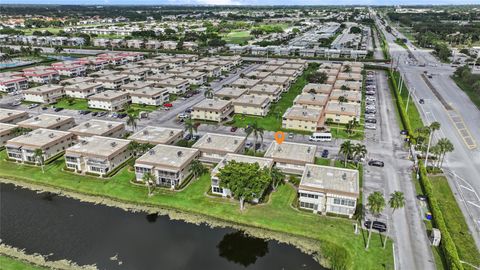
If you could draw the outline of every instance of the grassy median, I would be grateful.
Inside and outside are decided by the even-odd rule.
[[[37,167],[18,164],[7,161],[5,151],[1,151],[0,156],[0,177],[12,179],[21,182],[44,185],[89,195],[94,195],[130,203],[151,205],[196,214],[242,225],[265,229],[300,237],[305,237],[318,241],[320,254],[330,259],[347,261],[347,269],[393,269],[393,258],[391,246],[382,249],[381,237],[377,234],[373,235],[370,249],[365,252],[366,233],[355,235],[353,231],[354,220],[339,218],[327,217],[298,210],[292,207],[292,203],[296,200],[296,190],[290,185],[280,186],[277,191],[270,195],[268,203],[254,206],[249,205],[245,211],[240,212],[238,202],[220,198],[213,198],[204,196],[210,186],[210,176],[207,174],[192,182],[187,188],[180,192],[175,192],[163,189],[157,189],[154,196],[148,198],[146,187],[134,185],[129,182],[135,177],[129,166],[122,169],[111,179],[105,180],[87,176],[76,175],[63,171],[64,164],[63,157],[45,166],[45,174]]]

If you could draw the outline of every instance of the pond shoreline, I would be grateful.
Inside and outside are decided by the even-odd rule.
[[[241,224],[223,220],[219,218],[176,209],[144,204],[137,204],[114,199],[67,190],[52,186],[44,185],[21,180],[15,180],[2,177],[0,183],[12,185],[41,193],[47,192],[68,198],[97,205],[103,205],[109,207],[118,208],[131,213],[141,212],[149,214],[155,214],[163,216],[167,216],[172,220],[179,220],[187,223],[199,225],[200,224],[205,224],[212,228],[231,228],[241,231],[250,236],[266,240],[274,240],[280,243],[288,244],[294,246],[304,253],[311,256],[323,267],[328,267],[330,264],[327,259],[320,254],[320,241],[313,239],[276,231],[256,227],[249,225]]]

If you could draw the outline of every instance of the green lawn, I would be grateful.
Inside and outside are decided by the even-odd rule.
[[[456,247],[461,260],[480,267],[480,254],[477,248],[474,240],[472,236],[469,232],[469,230],[462,212],[457,203],[448,183],[447,179],[443,176],[430,176],[430,178],[435,196],[442,199],[437,200],[444,217],[446,225]],[[463,265],[468,269],[474,269]]]
[[[0,269],[9,270],[46,270],[47,268],[40,267],[29,264],[29,263],[6,256],[0,255]]]
[[[130,104],[127,110],[127,113],[133,115],[138,116],[140,112],[144,111],[147,112],[151,112],[156,110],[159,108],[156,106],[140,104]]]
[[[97,111],[101,111],[103,110],[89,108],[88,105],[88,100],[84,99],[74,99],[74,100],[72,104],[69,104],[66,98],[62,98],[64,99],[60,99],[55,105],[54,103],[54,107],[66,109],[75,110],[82,110]]]
[[[246,30],[248,31],[233,31],[225,35],[223,38],[227,43],[239,44],[243,44],[249,40],[253,38],[254,37],[250,35],[250,31]]]
[[[465,82],[465,81],[458,77],[452,76],[452,78],[458,86],[461,89],[466,93],[472,102],[476,105],[479,110],[480,108],[480,93],[478,93],[473,89],[471,84]],[[480,80],[480,75],[477,75],[479,78]]]
[[[130,166],[123,168],[112,179],[104,180],[88,176],[82,176],[62,171],[64,164],[63,157],[45,166],[45,174],[37,167],[17,164],[7,161],[5,151],[1,151],[0,156],[0,177],[12,179],[19,181],[50,186],[66,190],[110,198],[127,202],[154,205],[164,208],[173,209],[220,219],[229,222],[271,230],[296,236],[306,237],[319,241],[319,251],[325,255],[348,260],[348,269],[393,269],[392,246],[385,249],[381,247],[381,237],[377,234],[373,235],[370,249],[365,251],[366,232],[357,235],[353,233],[353,220],[338,218],[327,217],[297,210],[291,206],[296,197],[296,190],[290,185],[280,186],[270,197],[267,203],[254,206],[248,205],[246,211],[240,212],[238,203],[233,201],[220,198],[211,198],[204,195],[210,186],[210,176],[207,174],[194,181],[184,190],[180,192],[174,192],[163,189],[157,189],[154,196],[148,197],[146,187],[133,185],[129,182],[134,176]]]

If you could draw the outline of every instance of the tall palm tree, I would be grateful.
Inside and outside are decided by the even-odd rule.
[[[270,171],[270,175],[272,179],[272,189],[275,191],[280,184],[283,183],[284,180],[286,176],[285,175],[281,170],[276,167],[272,167]]]
[[[193,139],[193,133],[196,132],[197,132],[197,127],[192,119],[188,118],[189,119],[186,119],[184,123],[185,127],[184,126],[185,131],[186,131],[190,134],[190,138]]]
[[[358,161],[358,159],[364,158],[366,156],[367,152],[366,146],[362,144],[358,143],[353,147],[353,155],[354,159]],[[357,166],[358,168],[358,164],[357,162]]]
[[[399,191],[394,191],[394,192],[390,194],[390,197],[388,203],[390,207],[392,210],[392,218],[393,220],[393,215],[396,210],[404,207],[405,205],[405,200],[404,193]],[[383,245],[383,248],[385,248],[387,239],[387,237],[385,237]]]
[[[133,140],[131,141],[130,142],[127,147],[128,150],[134,153],[134,156],[138,156],[140,152],[140,147],[141,147],[139,142]]]
[[[372,215],[376,217],[382,212],[385,207],[385,199],[382,193],[378,191],[375,191],[368,196],[367,201],[367,206]],[[371,219],[370,225],[367,243],[366,245],[366,249],[370,248],[369,247],[371,236],[372,229],[373,225],[373,221]]]
[[[250,135],[253,135],[254,137],[254,153],[256,153],[256,148],[258,139],[260,136],[261,142],[262,145],[263,143],[263,141],[264,129],[258,125],[258,124],[255,120],[250,126],[245,129],[247,139]]]
[[[428,159],[429,151],[431,143],[432,138],[435,132],[436,131],[440,129],[440,123],[435,121],[436,122],[432,122],[429,126],[430,134],[428,143],[427,148],[425,159],[425,166],[428,166]]]
[[[455,151],[454,150],[454,146],[449,139],[445,138],[443,138],[439,140],[438,143],[440,149],[441,155],[441,160],[439,165],[441,169],[442,166],[443,168],[443,164],[446,153]]]
[[[143,174],[142,179],[147,187],[148,189],[148,195],[149,197],[153,195],[153,190],[155,186],[154,179],[155,181],[155,179],[154,175],[150,172],[147,172]]]
[[[201,175],[205,173],[206,171],[206,169],[204,165],[198,160],[193,160],[190,165],[189,171],[194,175],[194,178],[196,178]]]
[[[40,164],[42,171],[43,174],[44,172],[44,153],[42,149],[35,149],[33,154],[34,160],[35,158],[36,163]]]
[[[204,97],[208,99],[212,99],[214,97],[214,93],[212,88],[207,88],[204,93]]]
[[[340,148],[340,152],[343,156],[345,165],[344,163],[344,167],[346,168],[347,167],[347,163],[348,159],[351,155],[353,150],[353,144],[350,142],[352,141],[347,140],[342,143]]]
[[[126,124],[131,127],[133,131],[135,131],[137,127],[137,123],[138,117],[132,114],[129,114],[128,117]]]

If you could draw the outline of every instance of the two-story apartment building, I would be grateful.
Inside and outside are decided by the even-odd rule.
[[[200,152],[196,149],[175,146],[158,144],[135,161],[135,175],[137,181],[143,181],[143,175],[146,173],[150,173],[154,176],[156,185],[172,188],[172,189],[182,184],[183,182],[190,174],[189,170],[191,162],[199,156]]]
[[[15,131],[15,130],[17,127],[17,125],[13,124],[0,123],[0,147],[1,149],[5,145],[7,141],[15,137],[16,136]]]
[[[264,95],[244,95],[234,100],[233,99],[234,112],[237,114],[253,115],[260,116],[267,116],[271,103],[270,98]]]
[[[82,82],[84,83],[79,83],[71,85],[66,85],[64,88],[65,95],[71,97],[85,99],[90,96],[98,93],[102,92],[104,88],[102,83],[90,82]]]
[[[104,176],[128,160],[132,156],[132,152],[128,148],[130,141],[122,139],[98,136],[93,136],[91,137],[85,137],[78,143],[65,150],[65,159],[66,167],[78,173],[92,173],[100,176]]]
[[[316,165],[308,163],[305,167],[298,190],[299,208],[310,210],[314,212],[323,214],[330,213],[347,216],[351,218],[355,212],[357,200],[359,196],[359,174],[357,170]]]
[[[226,100],[209,99],[205,99],[197,104],[192,108],[192,119],[201,120],[205,120],[209,121],[220,122],[228,118],[231,113],[233,112],[233,108],[232,101]]]
[[[33,129],[44,128],[44,129],[59,130],[65,131],[75,126],[75,121],[73,117],[61,115],[47,114],[42,114],[35,116],[19,122],[17,122],[17,125],[23,128]]]
[[[14,138],[7,141],[5,148],[9,159],[21,162],[25,162],[39,165],[41,161],[35,155],[35,151],[39,148],[42,152],[42,158],[43,162],[47,161],[52,158],[57,156],[64,152],[66,148],[71,147],[74,143],[74,135],[70,132],[46,129],[40,128],[23,135]]]
[[[164,103],[169,101],[169,95],[170,95],[168,90],[164,88],[147,87],[134,91],[128,91],[129,94],[131,98],[131,102],[135,104],[142,104],[155,106],[159,106],[163,104]]]
[[[207,133],[200,138],[192,147],[193,148],[200,150],[200,161],[208,163],[218,163],[224,158],[227,153],[243,153],[245,146],[245,137],[220,134],[211,133]]]
[[[130,82],[130,80],[128,76],[119,74],[120,75],[109,75],[101,77],[96,78],[94,82],[101,83],[102,83],[105,89],[110,89],[115,90],[120,89],[121,86],[126,84]]]
[[[101,93],[96,94],[88,97],[88,107],[90,108],[106,110],[111,111],[117,111],[123,109],[124,105],[130,102],[130,97],[128,93],[124,92],[116,91],[112,90],[108,90]]]
[[[52,85],[48,84],[24,90],[23,95],[25,101],[35,102],[48,104],[56,102],[65,95],[64,87],[61,85]]]
[[[276,167],[285,173],[290,174],[294,174],[301,175],[304,171],[306,164],[313,164],[315,161],[315,154],[317,149],[317,145],[301,144],[302,143],[285,142],[278,144],[275,140],[268,147],[264,157],[273,159]]]
[[[87,137],[96,136],[108,137],[121,138],[125,133],[125,124],[120,122],[96,119],[91,119],[76,126],[68,130],[75,135],[77,140],[82,140]]]
[[[29,116],[28,112],[16,110],[6,109],[0,108],[0,123],[7,123],[14,124],[27,119],[29,118]]]
[[[172,145],[174,144],[183,138],[183,130],[181,129],[153,126],[148,126],[130,136],[129,139],[140,143],[147,144],[161,144]]]
[[[307,108],[299,105],[294,105],[286,110],[283,116],[282,125],[283,128],[288,129],[304,131],[315,132],[320,124],[321,116],[322,111],[318,109]]]

